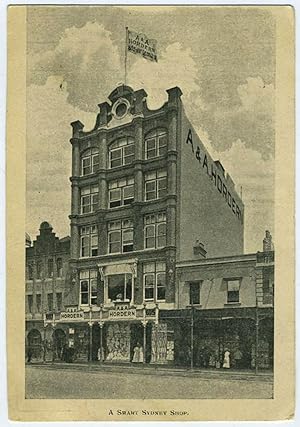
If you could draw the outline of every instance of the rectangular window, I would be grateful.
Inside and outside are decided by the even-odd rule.
[[[167,194],[167,172],[165,171],[153,171],[155,172],[146,173],[145,176],[145,199],[146,201],[153,200],[165,197]]]
[[[122,253],[129,252],[133,251],[133,222],[130,220],[124,220],[120,221],[116,221],[108,223],[108,235],[109,253]]]
[[[153,302],[165,301],[166,287],[166,266],[165,262],[161,262],[157,261],[159,262],[154,262],[144,263],[143,268],[144,292],[144,300],[147,301],[155,301]]]
[[[236,280],[227,280],[227,303],[239,303],[239,298],[240,284],[240,280],[238,279],[234,279]]]
[[[80,273],[80,305],[97,305],[97,296],[98,292],[97,277],[97,270],[81,270]]]
[[[165,247],[166,245],[166,212],[161,212],[156,214],[146,215],[144,218],[144,245],[145,249]]]
[[[58,293],[56,293],[56,306],[58,312],[59,310],[59,313],[62,309],[62,293],[60,292]]]
[[[125,178],[123,179],[109,182],[109,207],[112,208],[131,204],[134,200],[134,178]]]
[[[41,294],[36,294],[36,308],[38,313],[41,313]]]
[[[51,312],[53,311],[53,293],[49,293],[48,295],[47,293],[47,301],[48,307],[48,311]]]
[[[116,274],[107,276],[108,282],[108,295],[109,301],[122,301],[127,302],[131,301],[132,297],[132,274]]]
[[[53,259],[49,259],[48,262],[48,277],[53,277],[53,265],[54,267]]]
[[[43,271],[42,265],[42,261],[37,261],[37,265],[36,263],[37,269],[37,278],[40,279],[42,278],[42,269]]]
[[[57,258],[56,262],[57,270],[57,277],[62,277],[63,269],[62,260],[61,258]]]
[[[98,206],[99,194],[98,185],[94,185],[87,187],[83,187],[81,190],[81,214],[83,214],[92,213],[96,211]]]
[[[273,273],[271,272],[269,268],[264,268],[263,271],[263,289],[262,287],[263,293],[263,304],[273,304],[273,302],[274,282],[273,284],[274,278]]]
[[[33,280],[33,264],[31,263],[29,263],[27,267],[28,269],[28,280]]]
[[[156,157],[163,156],[167,153],[167,135],[165,131],[163,130],[158,130],[151,132],[145,141],[146,156],[146,159],[151,159]]]
[[[28,311],[30,313],[32,313],[33,309],[33,295],[27,295]]]
[[[189,304],[192,305],[196,304],[200,304],[200,282],[190,282],[189,285]]]
[[[80,254],[81,257],[93,257],[98,255],[98,230],[96,225],[91,225],[93,226],[84,226],[80,228],[81,241]]]

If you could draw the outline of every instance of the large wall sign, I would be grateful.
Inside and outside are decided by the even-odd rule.
[[[199,146],[194,146],[193,138],[193,134],[190,128],[186,137],[186,144],[190,144],[192,152],[194,155],[197,162],[198,160],[200,168],[201,166],[205,171],[215,187],[223,197],[232,211],[235,216],[243,223],[242,211],[226,185],[223,181],[222,177],[218,174],[217,169],[215,164],[209,163],[208,157],[204,150],[201,150]]]

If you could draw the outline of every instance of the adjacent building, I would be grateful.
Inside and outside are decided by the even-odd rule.
[[[40,233],[32,244],[29,235],[26,233],[26,284],[25,293],[26,333],[26,346],[32,350],[32,356],[38,358],[43,358],[43,345],[46,341],[50,344],[60,348],[65,344],[65,338],[60,332],[56,332],[46,327],[45,322],[46,318],[53,318],[55,313],[59,313],[64,310],[65,301],[68,294],[68,280],[70,252],[70,236],[60,239],[55,234],[51,225],[47,222],[42,222],[40,226]]]

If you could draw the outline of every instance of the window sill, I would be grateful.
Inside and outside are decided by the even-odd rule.
[[[241,306],[241,302],[227,302],[229,303],[225,303],[224,306],[224,307],[237,306]]]
[[[189,309],[193,307],[194,308],[202,308],[202,304],[198,303],[200,304],[187,305],[187,309],[188,307]]]

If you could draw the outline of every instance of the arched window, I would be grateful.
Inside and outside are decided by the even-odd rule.
[[[166,130],[162,129],[155,129],[146,135],[145,142],[145,159],[151,159],[157,157],[163,156],[166,154],[167,150],[167,134]]]
[[[92,148],[85,151],[84,152],[81,157],[81,175],[83,176],[95,173],[98,171],[99,167],[99,152],[97,148]]]
[[[109,167],[114,168],[130,164],[134,161],[135,155],[135,150],[134,139],[130,137],[126,137],[118,140],[112,144],[109,148]]]

